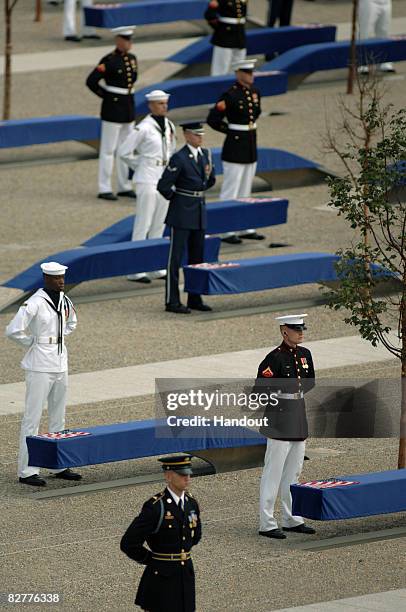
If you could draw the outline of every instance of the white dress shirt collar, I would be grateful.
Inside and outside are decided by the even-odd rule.
[[[188,143],[187,145],[190,150],[192,153],[194,157],[195,161],[197,161],[197,158],[199,152],[201,156],[202,154],[201,146],[196,148],[194,147]]]
[[[184,507],[185,499],[184,501],[185,494],[183,491],[180,497],[176,494],[173,491],[169,486],[167,486],[168,490],[173,498],[178,507],[179,501],[180,498],[182,501],[182,507]]]

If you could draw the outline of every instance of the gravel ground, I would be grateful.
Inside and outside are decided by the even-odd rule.
[[[257,536],[257,511],[260,468],[195,479],[192,487],[202,506],[205,534],[194,555],[197,574],[198,611],[265,612],[283,607],[404,587],[404,571],[399,561],[404,553],[404,540],[398,539],[313,553],[294,549],[304,538],[296,533],[285,543],[271,542]],[[62,592],[65,601],[58,609],[88,611],[130,610],[141,569],[119,552],[119,538],[145,499],[160,488],[154,484],[39,502],[31,499],[28,492],[15,481],[17,442],[21,416],[9,415],[0,419],[1,453],[0,546],[2,591]],[[0,193],[8,195],[0,201],[0,283],[48,254],[71,248],[132,211],[132,204],[121,201],[113,205],[96,200],[97,159],[82,144],[69,143],[0,152]],[[278,338],[272,318],[279,312],[204,322],[163,313],[163,284],[156,280],[157,294],[134,288],[134,298],[78,305],[79,328],[69,341],[71,373],[274,345]],[[335,121],[337,97],[345,89],[342,72],[313,76],[296,91],[264,101],[264,111],[285,113],[260,119],[259,145],[279,147],[308,157],[338,171],[340,166],[324,152],[322,141],[326,116]],[[266,231],[267,241],[241,248],[241,258],[271,254],[267,247],[270,240],[288,242],[291,246],[277,253],[317,250],[333,251],[352,240],[352,233],[332,211],[319,209],[329,200],[325,184],[271,192],[289,198],[289,223]],[[13,117],[74,113],[97,114],[99,102],[82,86],[88,70],[75,68],[67,70],[14,76]],[[317,457],[305,464],[303,479],[321,478],[340,474],[394,469],[397,455],[396,440],[310,440],[308,446],[340,450],[340,456]],[[33,6],[20,1],[15,8],[14,35],[15,53],[73,48],[60,39],[60,10],[45,6],[43,24],[32,23]],[[153,398],[147,397],[69,407],[66,426],[109,423],[153,416]],[[209,299],[218,312],[251,306],[273,306],[289,301],[320,297],[319,286],[310,286]],[[323,23],[349,21],[350,0],[307,2],[296,0],[294,16],[296,23],[318,20]],[[319,538],[406,525],[404,514],[317,524]],[[343,315],[320,306],[309,309],[308,340],[351,335],[357,332],[343,323]],[[154,457],[143,460],[82,468],[87,483],[158,472]],[[0,384],[22,380],[21,349],[0,336]],[[400,369],[396,361],[324,372],[323,375],[397,377]],[[197,24],[180,23],[175,26],[156,26],[137,29],[139,39],[174,35],[197,35]],[[124,278],[87,283],[73,289],[71,297],[130,289]],[[385,79],[389,99],[397,108],[403,104],[406,63],[398,65],[398,75]],[[252,12],[261,18],[266,13],[264,0],[251,1]],[[394,16],[406,16],[406,2],[394,0]],[[220,146],[222,137],[208,130],[206,141],[209,146]],[[238,251],[224,248],[222,258],[238,257]],[[12,314],[0,314],[0,328],[4,329]],[[143,72],[152,65],[146,61],[140,68]],[[49,480],[49,489],[62,486]],[[103,33],[103,46],[110,38]]]

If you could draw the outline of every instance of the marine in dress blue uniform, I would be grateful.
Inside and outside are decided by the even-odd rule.
[[[187,246],[189,266],[203,262],[204,252],[204,237],[207,224],[205,198],[205,191],[215,184],[215,174],[209,149],[201,148],[202,137],[204,132],[202,122],[188,122],[182,124],[186,142],[185,146],[172,156],[157,186],[158,191],[170,202],[165,222],[171,228],[170,241],[170,248],[167,271],[166,288],[166,311],[182,314],[189,314],[191,309],[203,311],[211,311],[210,307],[202,302],[201,295],[189,293],[187,307],[181,304],[179,290],[179,272],[185,247]]]
[[[118,149],[134,129],[135,112],[134,95],[134,85],[138,77],[137,57],[129,51],[132,44],[132,37],[135,26],[115,28],[110,31],[115,34],[116,48],[112,52],[102,58],[97,66],[89,75],[86,82],[87,87],[103,100],[101,110],[102,123],[99,155],[98,198],[113,201],[118,199],[112,189],[112,175],[114,158],[117,157],[116,162],[118,191],[119,196],[134,198],[136,197],[131,185],[128,168],[126,164],[117,154]]]
[[[195,601],[195,574],[190,550],[201,540],[200,508],[197,501],[187,489],[192,472],[190,456],[181,455],[160,459],[164,471],[167,484],[165,489],[145,502],[141,511],[128,528],[121,541],[121,550],[130,558],[146,566],[139,585],[134,604],[149,612],[194,612],[196,608]],[[145,540],[149,548],[144,547]]]
[[[222,94],[215,105],[210,111],[206,121],[211,128],[226,135],[222,150],[223,172],[223,181],[220,194],[220,200],[230,200],[250,197],[257,164],[257,130],[256,121],[261,113],[261,100],[260,91],[253,85],[254,81],[253,71],[256,63],[256,59],[250,59],[233,63],[236,74],[236,81],[227,91]],[[253,228],[239,234],[244,238],[262,240],[265,236],[258,234]],[[233,244],[238,244],[242,242],[233,231],[224,236],[223,241]]]
[[[266,407],[264,416],[268,417],[268,423],[259,431],[268,438],[260,489],[260,527],[259,534],[266,537],[282,539],[286,538],[284,531],[291,531],[309,534],[315,533],[314,529],[304,524],[303,517],[292,515],[292,501],[289,486],[297,482],[303,465],[305,446],[308,430],[305,408],[304,394],[315,386],[315,375],[311,351],[299,345],[303,340],[303,332],[306,328],[304,321],[306,314],[299,315],[287,315],[277,318],[283,340],[282,344],[268,354],[259,366],[255,387],[257,392],[272,394],[276,394],[278,402],[275,406],[273,401]],[[283,531],[279,529],[274,514],[274,507],[279,490],[282,506],[282,523]]]
[[[211,0],[205,12],[205,18],[214,31],[211,40],[213,47],[213,51],[211,67],[211,75],[215,76],[229,73],[234,62],[245,59],[246,55],[246,39],[245,28],[247,9],[247,0]]]

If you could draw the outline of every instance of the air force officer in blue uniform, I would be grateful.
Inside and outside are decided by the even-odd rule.
[[[207,223],[206,216],[205,193],[215,182],[215,174],[212,164],[210,151],[201,147],[204,132],[202,123],[198,122],[182,123],[186,145],[172,156],[157,186],[158,191],[170,202],[166,219],[166,224],[171,228],[170,247],[166,286],[166,311],[182,314],[189,314],[191,309],[210,312],[210,307],[203,303],[200,295],[188,293],[187,307],[180,302],[179,288],[179,269],[181,265],[183,253],[186,245],[188,250],[188,264],[197,264],[203,262],[205,229]]]

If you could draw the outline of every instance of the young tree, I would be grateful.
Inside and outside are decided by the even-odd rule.
[[[329,205],[337,209],[339,215],[343,215],[356,235],[355,241],[348,247],[339,251],[340,260],[337,266],[339,282],[329,293],[329,306],[335,310],[344,309],[348,312],[344,320],[358,329],[362,337],[368,340],[375,346],[380,343],[401,362],[401,408],[398,468],[406,468],[406,201],[405,195],[406,175],[406,109],[397,110],[391,105],[383,106],[383,93],[377,83],[376,75],[372,74],[368,79],[357,80],[358,97],[355,102],[340,102],[341,124],[338,131],[328,130],[328,146],[344,164],[345,174],[342,178],[329,178],[330,200]],[[378,284],[390,282],[392,286],[390,292],[382,293],[375,290]]]
[[[5,37],[4,60],[4,79],[3,102],[3,120],[10,119],[11,82],[11,67],[12,45],[12,13],[14,8],[18,1],[19,0],[4,0],[4,11]]]

